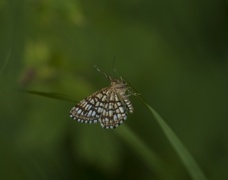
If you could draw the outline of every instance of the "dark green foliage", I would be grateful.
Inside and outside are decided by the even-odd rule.
[[[228,85],[227,81],[228,73],[228,46],[227,1],[212,0],[164,1],[136,0],[128,1],[112,0],[108,1],[76,0],[54,1],[46,0],[0,0],[0,146],[0,157],[1,161],[0,174],[0,179],[56,179],[169,179],[204,179],[203,172],[207,178],[212,180],[223,179],[228,176],[227,171],[228,154],[227,129]],[[92,67],[96,64],[110,76],[117,76],[112,69],[113,56],[116,56],[115,67],[126,80],[131,83],[146,100],[166,121],[179,138],[168,133],[163,131],[156,121],[146,107],[135,97],[131,98],[135,110],[133,114],[129,116],[126,122],[115,130],[106,130],[97,125],[80,124],[69,118],[69,111],[78,101],[86,97],[95,91],[109,85],[108,81]],[[185,146],[184,151],[179,151],[177,147],[184,148],[179,143],[179,139]],[[67,99],[75,102],[54,100]],[[46,98],[41,96],[51,97],[56,99]],[[176,152],[171,145],[176,146]]]

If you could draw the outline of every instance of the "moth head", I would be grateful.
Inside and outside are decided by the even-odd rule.
[[[122,78],[120,79],[112,79],[111,82],[111,86],[117,90],[124,91],[124,92],[128,89],[128,85],[126,81],[125,82]]]

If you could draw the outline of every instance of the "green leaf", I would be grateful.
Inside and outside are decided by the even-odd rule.
[[[27,90],[23,90],[20,92],[22,92],[35,95],[42,96],[54,99],[63,100],[63,101],[78,102],[75,100],[73,100],[73,98],[69,96],[59,93],[52,93],[37,91]]]
[[[140,96],[139,96],[140,98],[143,102],[148,108],[154,116],[160,126],[173,147],[183,163],[193,180],[204,180],[208,179],[206,177],[199,166],[190,153],[178,137],[168,125],[154,109]]]
[[[143,140],[139,138],[136,134],[127,127],[125,126],[115,130],[116,134],[128,145],[137,153],[143,163],[154,173],[161,179],[171,179],[168,173],[163,170],[168,169],[164,167],[165,165],[155,152],[148,147],[143,141]]]

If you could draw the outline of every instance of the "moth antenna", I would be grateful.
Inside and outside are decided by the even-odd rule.
[[[123,75],[122,77],[121,75],[118,71],[114,66],[114,61],[116,56],[114,56],[113,65],[113,69],[114,73],[118,75],[120,78],[122,82],[126,82],[124,78],[123,79]]]
[[[112,80],[111,76],[108,75],[102,71],[95,65],[94,64],[94,69],[95,67],[97,71],[102,74],[111,81],[112,81]]]

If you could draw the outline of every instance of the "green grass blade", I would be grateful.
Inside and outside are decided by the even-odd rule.
[[[66,101],[73,102],[78,102],[75,100],[73,100],[73,98],[69,96],[59,93],[54,93],[50,92],[52,93],[46,92],[37,91],[27,90],[21,90],[21,92],[30,94],[35,95],[46,97],[54,99]]]
[[[141,161],[154,173],[161,179],[166,180],[164,179],[170,180],[171,179],[168,173],[164,171],[167,169],[162,161],[155,152],[154,152],[132,131],[127,127],[125,126],[121,128],[120,128],[115,131],[118,136],[127,144],[130,146],[133,151],[135,151],[140,158]]]
[[[160,178],[163,179],[171,179],[169,178],[167,173],[163,171],[165,170],[164,164],[160,158],[132,131],[129,128],[126,127],[116,130],[117,135],[119,135],[125,143],[126,143],[139,155],[141,159],[149,168],[151,170]],[[193,180],[207,180],[206,176],[204,174],[197,163],[177,136],[161,117],[141,96],[139,96],[140,98],[149,109],[154,116],[158,123],[161,127],[166,136],[182,161]],[[28,90],[23,92],[30,94],[48,97],[50,98],[62,100],[72,101],[72,97],[67,96],[59,93],[51,93],[35,91],[31,91]]]
[[[206,176],[204,174],[199,166],[191,155],[187,149],[180,140],[177,136],[167,124],[155,110],[140,96],[139,96],[140,98],[145,104],[149,109],[154,116],[158,123],[161,127],[166,136],[175,150],[186,168],[193,180],[207,180]]]

